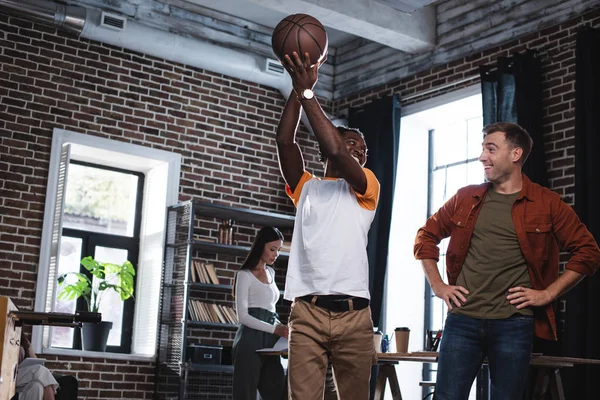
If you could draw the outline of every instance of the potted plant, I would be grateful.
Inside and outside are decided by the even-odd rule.
[[[59,292],[58,299],[74,300],[82,296],[87,304],[89,312],[99,312],[102,296],[106,290],[112,290],[119,294],[123,302],[133,296],[135,271],[131,262],[125,261],[122,265],[100,262],[89,256],[82,259],[81,263],[97,281],[90,279],[88,275],[77,272],[70,272],[62,274],[58,277]],[[82,332],[82,344],[84,350],[97,351],[105,351],[109,332],[112,327],[112,322],[103,321],[99,324],[83,323]]]

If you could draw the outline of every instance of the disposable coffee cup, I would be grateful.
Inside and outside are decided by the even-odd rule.
[[[396,345],[396,353],[408,353],[408,347],[410,331],[409,327],[397,327],[394,332],[395,339]]]
[[[377,353],[381,353],[381,347],[382,337],[382,333],[380,332],[375,332],[373,336],[374,344],[375,349]]]

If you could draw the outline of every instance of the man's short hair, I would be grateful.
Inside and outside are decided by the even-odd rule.
[[[522,165],[524,164],[531,152],[533,145],[533,141],[528,132],[518,124],[506,122],[498,122],[496,123],[486,125],[483,129],[484,137],[495,132],[502,132],[505,134],[505,138],[512,148],[520,147],[523,151],[523,153],[520,161]]]
[[[342,136],[347,132],[349,131],[354,132],[360,135],[363,140],[365,140],[363,133],[358,129],[356,128],[352,128],[342,125],[337,125],[336,128],[341,136]],[[319,156],[319,160],[323,163],[327,162],[327,158],[320,144],[317,143],[318,147]]]

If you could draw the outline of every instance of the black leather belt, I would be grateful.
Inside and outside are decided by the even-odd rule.
[[[369,299],[364,298],[342,295],[307,295],[298,298],[301,300],[310,303],[318,307],[324,308],[330,311],[337,312],[343,312],[355,310],[360,310],[368,307],[370,303]]]

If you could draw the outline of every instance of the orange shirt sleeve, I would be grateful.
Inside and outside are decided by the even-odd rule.
[[[379,198],[380,186],[379,182],[373,172],[367,168],[363,168],[367,181],[367,188],[364,194],[360,194],[355,191],[356,196],[360,206],[368,210],[375,210],[377,206]]]
[[[287,194],[293,202],[293,203],[296,208],[299,201],[303,186],[308,181],[314,177],[313,175],[306,171],[304,171],[294,191],[292,192],[290,187],[286,183],[285,189]]]

